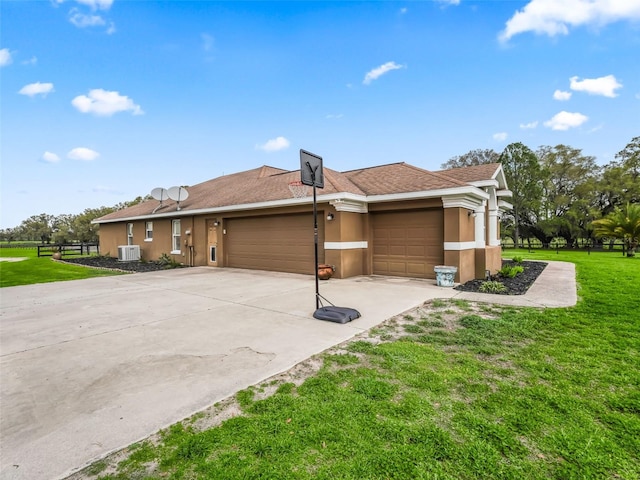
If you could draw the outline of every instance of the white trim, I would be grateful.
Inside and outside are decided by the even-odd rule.
[[[501,244],[501,240],[499,239],[492,238],[489,242],[489,246],[493,247],[502,245]]]
[[[498,201],[498,206],[500,210],[511,210],[513,209],[513,205],[511,203],[501,200]]]
[[[358,201],[347,199],[337,199],[335,200],[329,201],[329,204],[333,206],[337,211],[342,211],[356,213],[368,213],[368,206],[366,202],[362,201]]]
[[[153,240],[153,238],[146,238],[142,241],[147,242],[152,242]]]
[[[449,198],[455,198],[467,196],[474,197],[481,200],[490,198],[488,194],[479,188],[472,186],[454,187],[453,188],[430,190],[426,191],[408,192],[396,194],[374,195],[365,197],[367,202],[371,203],[428,198],[434,198],[442,197],[443,203]]]
[[[181,250],[174,250],[170,251],[170,254],[176,255],[181,254]]]
[[[354,241],[352,242],[324,242],[324,250],[336,250],[357,249],[368,249],[368,241]]]
[[[469,241],[467,242],[444,242],[444,251],[458,251],[476,249],[476,241]]]

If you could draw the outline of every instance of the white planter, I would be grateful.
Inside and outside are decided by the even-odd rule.
[[[447,287],[454,287],[454,282],[455,276],[457,272],[457,267],[453,266],[448,266],[441,265],[433,267],[436,274],[436,280],[438,286]]]

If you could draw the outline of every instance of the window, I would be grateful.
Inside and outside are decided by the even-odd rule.
[[[210,246],[210,261],[211,263],[215,263],[217,262],[216,253],[216,246]]]
[[[133,245],[133,223],[127,223],[127,245]]]
[[[180,220],[172,220],[172,254],[181,253],[181,227]]]
[[[148,221],[146,222],[145,223],[145,241],[152,241],[153,237],[153,223],[152,221]]]

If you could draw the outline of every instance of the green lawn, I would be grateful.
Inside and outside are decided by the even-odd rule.
[[[451,301],[435,301],[415,311],[390,320],[359,339],[321,354],[322,369],[302,382],[284,376],[238,393],[235,399],[243,413],[213,428],[201,428],[208,418],[228,407],[228,402],[171,427],[148,440],[133,446],[120,459],[97,462],[84,473],[91,478],[116,479],[553,479],[640,479],[640,259],[628,259],[616,254],[507,251],[504,256],[573,261],[577,266],[580,302],[575,308],[542,311]]]
[[[93,277],[120,274],[120,272],[101,270],[56,262],[49,257],[37,257],[37,248],[0,248],[0,257],[27,258],[19,262],[0,261],[0,287],[14,286],[90,278]]]

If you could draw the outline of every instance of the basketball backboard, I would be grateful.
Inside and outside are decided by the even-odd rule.
[[[322,157],[301,149],[300,152],[300,161],[301,181],[304,185],[313,186],[320,188],[324,188],[324,182]]]

